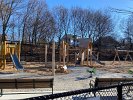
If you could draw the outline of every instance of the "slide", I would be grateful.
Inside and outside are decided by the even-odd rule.
[[[16,54],[12,54],[14,55],[11,54],[11,60],[12,58],[13,63],[17,70],[23,70],[24,69],[22,65],[20,63]]]

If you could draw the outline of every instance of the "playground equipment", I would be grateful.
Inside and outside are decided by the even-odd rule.
[[[17,70],[23,69],[23,68],[20,63],[20,50],[21,48],[20,41],[12,41],[6,40],[2,42],[0,46],[1,48],[1,56],[0,54],[1,58],[1,69],[3,69],[4,70],[6,66],[7,61],[6,60],[7,56],[11,56],[13,64],[14,64],[14,68],[15,66]]]
[[[67,44],[63,41],[62,41],[60,49],[60,63],[62,58],[63,58],[63,66],[67,65],[66,64],[66,60],[67,52],[66,53]]]
[[[115,56],[112,64],[115,64],[113,63],[117,60],[115,59],[118,58],[120,64],[121,59],[120,61],[119,53],[122,53],[120,52],[125,53],[126,53],[125,60],[126,62],[128,58],[128,56],[131,61],[132,62],[133,62],[132,58],[130,54],[131,53],[133,53],[133,51],[129,50],[121,50],[115,49]]]
[[[55,73],[55,64],[56,66],[55,61],[55,41],[52,41],[52,74],[54,77]],[[47,61],[48,49],[48,44],[45,44],[45,66],[47,66],[48,62]]]
[[[79,40],[80,44],[79,46],[81,49],[79,55],[80,58],[81,56],[81,60],[80,64],[81,66],[85,64],[84,63],[85,59],[87,59],[87,66],[93,66],[92,62],[93,60],[98,63],[102,65],[104,65],[104,63],[100,62],[93,54],[92,48],[93,50],[92,45],[92,41],[89,37],[89,39],[85,39],[87,40],[83,39]],[[79,62],[79,61],[78,60],[78,62]],[[88,61],[89,61],[89,62],[88,63]]]

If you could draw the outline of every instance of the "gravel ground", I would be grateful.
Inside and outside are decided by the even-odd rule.
[[[90,75],[86,70],[88,69],[91,70],[91,68],[85,67],[68,67],[69,70],[73,70],[72,71],[70,74],[60,75],[56,75],[55,78],[55,83],[54,90],[59,90],[63,91],[64,89],[64,91],[75,90],[80,89],[89,88],[89,84],[90,80],[94,80],[97,77],[108,77],[106,78],[111,77],[109,78],[114,77],[126,77],[128,78],[133,76],[131,74],[115,73],[110,72],[106,71],[96,70],[96,74],[92,76],[94,77],[90,78],[89,79]]]
[[[97,77],[128,77],[128,78],[133,76],[131,74],[115,73],[106,71],[96,70],[96,74],[94,74],[92,78],[90,78],[90,74],[86,71],[87,69],[91,70],[91,68],[87,67],[68,67],[68,70],[71,70],[69,74],[56,74],[54,77],[54,90],[57,91],[68,91],[80,89],[89,88],[89,84],[90,80],[94,80]],[[40,75],[35,73],[19,72],[17,73],[12,74],[14,73],[7,74],[5,73],[0,73],[0,78],[49,78],[54,76],[50,76]],[[49,90],[48,88],[47,90]]]
[[[65,91],[69,91],[81,89],[89,88],[89,84],[90,80],[94,80],[97,77],[126,77],[128,78],[133,76],[130,74],[119,73],[107,72],[109,71],[96,70],[96,74],[94,74],[92,78],[88,78],[90,77],[90,74],[86,71],[87,69],[91,70],[91,68],[87,67],[68,67],[68,70],[71,70],[69,74],[60,74],[62,75],[56,74],[54,77],[54,90],[55,92],[53,93]],[[41,75],[34,73],[22,72],[19,72],[15,73],[0,73],[0,78],[47,78],[52,77],[54,76],[49,76]],[[23,91],[28,92],[42,92],[49,91],[52,89],[25,89],[21,90],[19,89],[17,90],[4,90],[4,92],[25,92]]]

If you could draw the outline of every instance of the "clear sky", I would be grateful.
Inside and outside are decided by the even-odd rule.
[[[133,0],[46,0],[46,2],[49,8],[52,8],[59,5],[62,5],[67,8],[75,7],[76,6],[84,8],[89,8],[99,10],[99,9],[102,10],[106,9],[111,8],[123,9],[133,11]],[[115,23],[116,28],[115,26],[116,33],[120,33],[121,35],[122,36],[123,36],[121,32],[120,31],[119,27],[119,23],[122,19],[126,19],[129,14],[127,13],[113,13],[114,21],[116,24]]]
[[[75,6],[78,6],[84,8],[101,9],[102,9],[110,7],[116,8],[127,9],[133,10],[133,8],[131,8],[133,5],[133,0],[46,0],[46,2],[50,8],[51,8],[58,5],[63,5],[68,8]]]

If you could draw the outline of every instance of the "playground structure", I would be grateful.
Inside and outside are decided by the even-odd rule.
[[[0,46],[1,46],[1,69],[3,69],[3,71],[6,67],[7,60],[6,60],[8,56],[11,56],[12,60],[13,63],[16,68],[16,69],[20,70],[18,69],[23,69],[23,68],[19,62],[20,62],[20,56],[21,46],[20,41],[12,41],[6,40],[2,42]]]
[[[115,56],[113,61],[113,65],[116,60],[117,57],[120,64],[120,60],[121,61],[119,56],[120,54],[118,53],[125,53],[126,55],[124,60],[127,61],[127,60],[129,56],[130,61],[133,62],[132,58],[130,54],[131,53],[133,53],[133,51],[129,50],[121,50],[115,49]]]
[[[31,59],[32,62],[36,61],[40,62],[41,59],[40,59],[42,56],[44,60],[45,58],[45,66],[53,66],[52,67],[53,74],[54,76],[54,72],[57,65],[60,66],[62,66],[67,69],[66,65],[67,66],[72,63],[68,63],[71,61],[76,66],[78,64],[82,66],[94,66],[95,62],[101,65],[106,65],[98,60],[98,55],[95,55],[95,51],[93,51],[92,40],[88,38],[86,39],[82,39],[82,37],[79,41],[79,47],[73,47],[63,41],[62,42],[60,46],[59,53],[57,53],[58,49],[54,42],[53,41],[50,45],[47,43],[42,44],[44,45],[40,45],[40,46],[44,48],[42,49],[41,50],[38,44],[36,47],[35,45],[36,49],[35,51],[32,46],[31,44],[31,46],[32,48],[30,49],[29,48],[29,52],[37,53],[43,52],[43,54],[41,53],[41,55],[37,57],[31,53],[31,58],[40,58],[37,60],[33,60]],[[5,69],[6,68],[6,64],[8,56],[10,56],[15,68],[18,70],[23,69],[23,65],[22,67],[20,63],[20,54],[21,48],[20,41],[11,41],[7,40],[1,43],[1,69]],[[119,54],[118,52],[126,52],[126,56],[125,61],[126,61],[128,57],[129,57],[132,62],[132,58],[130,54],[133,51],[125,50],[116,50],[114,59],[113,64],[116,59],[117,56],[120,63]],[[24,56],[21,55],[22,56],[21,58],[24,59]],[[50,62],[49,65],[47,59]],[[31,49],[34,50],[32,52]],[[70,59],[73,58],[73,60]],[[25,61],[27,60],[22,60]],[[51,59],[50,61],[49,59]],[[72,51],[74,52],[71,52]],[[58,58],[60,59],[57,59]],[[59,64],[56,64],[57,63]]]
[[[93,53],[92,39],[90,38],[88,39],[87,39],[83,41],[83,39],[80,40],[80,45],[79,45],[81,49],[79,55],[81,56],[78,56],[82,58],[81,59],[80,65],[83,66],[84,64],[85,58],[87,62],[86,63],[87,66],[93,66],[93,61],[94,61],[100,64],[100,65],[104,65],[104,63],[100,62],[98,59],[98,54],[96,58]]]
[[[73,55],[75,58],[75,64],[80,64],[82,66],[86,65],[87,66],[94,66],[95,62],[101,65],[105,65],[105,63],[103,63],[100,61],[99,60],[99,51],[95,56],[95,51],[93,51],[92,40],[90,39],[81,39],[83,38],[79,39],[79,47],[71,48],[70,47],[68,44],[63,41],[62,42],[60,49],[60,61],[61,63],[61,58],[63,58],[63,66],[67,64],[68,64],[69,60],[70,62],[69,58],[71,57],[68,57]],[[128,57],[131,62],[133,61],[132,58],[131,53],[133,53],[133,51],[129,50],[123,50],[115,49],[111,49],[113,53],[114,52],[115,53],[114,58],[112,63],[113,65],[116,60],[117,57],[120,64],[120,60],[121,61],[119,56],[121,55],[120,53],[126,54],[123,56],[125,57],[124,61],[128,61]],[[72,53],[74,54],[70,54],[71,51],[76,51],[74,52]]]
[[[90,39],[85,39],[87,40],[81,39],[79,40],[80,44],[78,49],[77,48],[71,49],[70,48],[68,44],[63,41],[62,42],[60,48],[60,61],[58,62],[61,62],[62,57],[63,59],[63,66],[64,66],[67,64],[65,63],[69,61],[69,57],[70,55],[74,55],[75,57],[75,64],[80,64],[82,67],[85,63],[85,59],[86,61],[86,65],[89,66],[93,66],[93,63],[92,62],[94,61],[102,65],[103,65],[105,64],[101,62],[97,59],[98,57],[97,58],[93,55],[92,40]],[[72,52],[73,50],[79,50],[77,51],[79,52],[75,52],[74,54],[69,54],[71,50]]]

